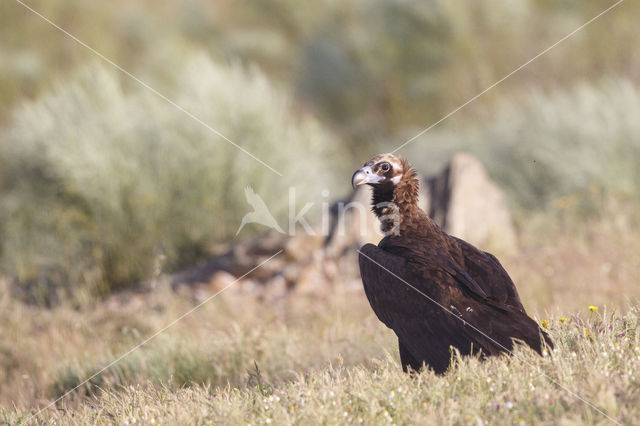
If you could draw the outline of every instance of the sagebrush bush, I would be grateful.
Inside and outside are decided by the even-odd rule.
[[[479,156],[491,174],[508,193],[516,205],[529,209],[542,209],[559,197],[575,196],[598,201],[593,193],[636,198],[640,197],[640,117],[640,87],[624,79],[612,79],[597,85],[581,84],[572,90],[548,95],[534,91],[523,101],[513,99],[506,101],[481,123],[465,129],[453,129],[435,130],[410,144],[399,153],[410,157],[421,169],[429,172],[440,166],[454,151],[467,150]]]
[[[7,166],[3,171],[6,189],[1,208],[3,268],[26,284],[40,283],[46,296],[50,287],[73,287],[79,283],[118,288],[150,276],[163,258],[168,269],[198,261],[212,243],[229,240],[236,232],[243,214],[251,210],[244,197],[244,186],[252,186],[278,219],[288,210],[288,185],[296,186],[298,202],[319,197],[322,188],[334,188],[341,148],[313,119],[302,114],[293,115],[289,97],[274,88],[260,72],[235,65],[218,65],[205,56],[195,56],[176,72],[175,88],[169,95],[175,102],[284,175],[280,176],[162,99],[137,86],[125,91],[118,75],[103,66],[93,66],[68,83],[60,84],[53,92],[18,109],[2,150]],[[333,173],[325,173],[325,159],[331,159]],[[318,171],[314,178],[308,171]]]

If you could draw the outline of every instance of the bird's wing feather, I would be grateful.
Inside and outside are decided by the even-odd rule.
[[[483,299],[487,299],[487,295],[484,291],[474,279],[458,265],[449,257],[445,255],[438,255],[437,257],[441,264],[442,268],[460,284],[461,284],[471,293]]]
[[[485,291],[472,276],[468,273],[449,256],[432,248],[424,247],[422,255],[416,256],[416,251],[413,247],[415,243],[400,239],[387,237],[381,241],[379,248],[389,252],[395,254],[412,259],[412,264],[430,264],[442,269],[450,275],[471,294],[481,299],[487,299],[487,294]]]
[[[480,250],[471,244],[461,239],[451,237],[456,243],[461,250],[465,260],[465,269],[472,278],[487,295],[500,302],[517,308],[523,312],[525,312],[514,283],[497,258],[491,254]]]

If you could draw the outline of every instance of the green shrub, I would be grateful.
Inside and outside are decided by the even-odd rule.
[[[289,98],[272,87],[259,71],[215,64],[205,56],[196,56],[177,71],[171,99],[280,172],[281,177],[160,98],[138,87],[126,91],[114,72],[102,66],[89,67],[73,82],[60,85],[51,93],[17,110],[6,143],[0,145],[7,167],[3,170],[6,189],[1,208],[3,268],[30,288],[30,293],[49,298],[52,288],[75,289],[79,283],[94,291],[120,287],[151,276],[164,258],[169,269],[196,262],[213,242],[228,241],[235,233],[243,214],[251,210],[245,199],[244,188],[251,185],[278,219],[288,211],[288,185],[296,185],[298,202],[319,197],[321,188],[334,188],[334,176],[338,177],[340,146],[308,116],[292,114]],[[332,173],[326,173],[326,159],[331,162]]]
[[[399,153],[413,159],[422,171],[433,172],[455,151],[468,150],[479,156],[491,174],[508,193],[516,205],[528,209],[542,209],[560,197],[573,196],[598,202],[601,194],[640,198],[640,120],[640,88],[626,80],[609,80],[597,86],[583,84],[570,91],[547,95],[537,92],[530,94],[524,102],[509,101],[504,103],[482,123],[466,129],[452,128],[432,131],[409,145]]]

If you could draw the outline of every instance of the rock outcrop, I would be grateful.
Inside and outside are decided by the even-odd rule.
[[[426,189],[428,193],[429,206],[425,211],[449,234],[463,239],[479,247],[500,253],[512,252],[517,249],[516,233],[503,192],[490,180],[482,164],[472,155],[465,153],[457,153],[442,173],[436,176],[426,179]]]

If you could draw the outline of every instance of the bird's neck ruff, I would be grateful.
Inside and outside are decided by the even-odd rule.
[[[426,215],[418,206],[418,197],[420,182],[417,173],[405,159],[402,159],[403,174],[400,180],[395,186],[387,187],[374,187],[372,202],[372,209],[380,221],[382,232],[388,235],[393,234],[398,235],[403,232],[412,221],[411,219]]]

